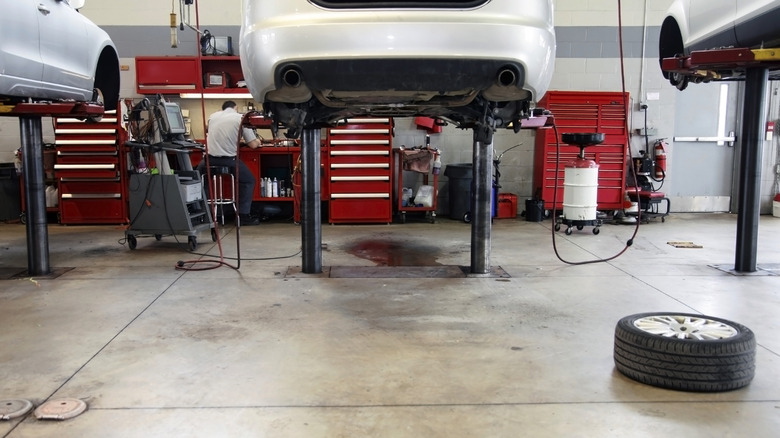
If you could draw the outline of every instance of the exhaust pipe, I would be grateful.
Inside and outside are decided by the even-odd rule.
[[[508,86],[516,85],[517,79],[517,75],[513,69],[509,68],[504,68],[499,70],[496,82],[499,86],[509,87]]]
[[[281,76],[283,84],[287,86],[294,88],[299,87],[302,83],[302,74],[297,68],[289,67],[283,71]]]

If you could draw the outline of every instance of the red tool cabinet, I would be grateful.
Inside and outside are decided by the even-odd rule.
[[[559,136],[565,133],[605,133],[605,140],[601,145],[586,147],[585,152],[586,158],[593,160],[599,164],[597,206],[598,210],[609,210],[622,209],[625,183],[628,136],[626,128],[628,93],[608,92],[548,91],[537,106],[550,110],[554,117]],[[563,198],[564,166],[578,155],[580,148],[564,144],[560,138],[560,158],[556,161],[556,144],[555,131],[550,128],[541,128],[536,131],[534,174],[534,193],[537,198],[544,200],[546,209],[562,209]],[[553,198],[557,171],[557,196],[554,203]]]
[[[54,167],[54,175],[58,185],[60,224],[112,224],[127,223],[127,200],[125,183],[124,167],[119,145],[124,132],[115,111],[106,113],[101,122],[92,122],[71,118],[54,118],[56,161]]]
[[[329,223],[392,223],[392,142],[393,122],[391,118],[361,118],[359,119],[348,119],[346,124],[328,129],[327,135],[330,196],[329,209]]]

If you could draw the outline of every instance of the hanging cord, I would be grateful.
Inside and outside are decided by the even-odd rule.
[[[557,258],[564,263],[572,265],[581,265],[601,263],[613,260],[625,253],[632,244],[638,233],[641,220],[641,210],[640,208],[637,220],[632,236],[626,243],[622,250],[610,257],[590,260],[579,262],[574,262],[564,259],[559,253],[556,242],[556,234],[555,227],[557,223],[555,212],[555,206],[557,199],[558,182],[560,155],[560,142],[557,127],[554,123],[553,128],[556,140],[556,166],[554,182],[552,224],[551,231],[553,248]],[[625,78],[622,25],[622,11],[621,0],[618,0],[618,22],[620,57],[622,92],[624,108],[627,108]],[[624,117],[624,129],[628,135],[628,118]],[[627,156],[630,156],[630,145],[627,141],[626,148]],[[634,186],[637,187],[636,175],[633,171],[634,181]]]
[[[205,260],[203,259],[177,262],[176,269],[198,271],[214,269],[221,266],[226,266],[236,270],[240,269],[241,261],[240,238],[240,213],[236,211],[236,258],[228,258],[224,256],[223,249],[219,232],[215,209],[209,208],[209,214],[211,215],[215,228],[218,250],[219,248],[219,260]],[[242,130],[249,117],[255,113],[251,112],[243,115],[239,125],[236,141],[236,152],[234,172],[235,184],[231,189],[234,195],[236,205],[240,205],[239,183],[240,165],[240,148],[242,136]],[[208,159],[208,141],[207,141],[205,154],[207,180],[211,183],[211,171]],[[192,267],[198,263],[207,263],[212,265],[207,267],[197,268]],[[234,266],[224,261],[228,259],[236,260],[237,264]],[[210,193],[211,197],[216,194]],[[205,115],[205,107],[203,111]],[[198,254],[203,256],[206,254]]]

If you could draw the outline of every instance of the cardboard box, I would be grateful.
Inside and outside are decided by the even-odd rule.
[[[202,183],[199,181],[188,181],[184,182],[181,182],[180,187],[181,194],[184,201],[186,203],[197,201],[202,199]]]

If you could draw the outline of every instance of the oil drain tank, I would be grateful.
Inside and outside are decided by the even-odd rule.
[[[594,226],[593,233],[597,234],[600,223],[597,219],[598,176],[599,166],[596,162],[585,158],[585,147],[598,145],[604,141],[604,133],[563,133],[562,138],[563,142],[581,148],[578,156],[567,163],[564,169],[564,181],[563,212],[556,225],[556,231],[560,229],[560,223],[567,224],[566,235],[571,234],[572,225],[580,230],[585,226]]]

